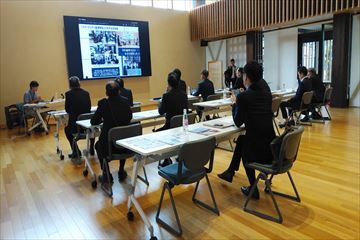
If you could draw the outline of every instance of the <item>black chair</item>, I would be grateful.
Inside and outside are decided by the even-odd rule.
[[[280,135],[279,127],[278,126],[275,120],[278,115],[279,111],[279,108],[282,101],[282,98],[280,97],[275,97],[273,98],[272,99],[272,106],[273,118],[273,122],[276,128],[278,135]]]
[[[181,127],[183,123],[183,115],[175,115],[177,116],[173,116],[170,121],[170,128],[172,128]],[[190,125],[195,123],[197,114],[195,113],[189,113],[188,116],[188,124]]]
[[[156,221],[169,231],[178,236],[182,235],[182,229],[171,190],[175,185],[196,183],[195,190],[192,199],[193,202],[219,215],[219,212],[211,186],[208,177],[208,175],[212,170],[214,158],[215,138],[207,138],[207,139],[184,144],[179,151],[179,162],[173,164],[159,169],[159,175],[167,181],[164,183],[156,216]],[[166,188],[169,193],[171,202],[176,219],[177,225],[177,229],[173,228],[162,220],[159,216]],[[196,200],[196,195],[198,188],[200,182],[205,176],[207,183],[210,192],[214,207],[212,207],[197,199]],[[209,168],[205,167],[209,162]]]
[[[77,133],[74,134],[73,142],[72,143],[73,149],[76,149],[76,154],[77,154],[76,158],[79,158],[81,153],[79,151],[79,147],[78,149],[77,142],[80,140],[85,140],[86,138],[86,133],[83,128],[80,127],[82,126],[77,125]],[[78,121],[82,120],[86,120],[91,119],[94,114],[95,113],[83,113],[85,114],[80,114],[77,119]]]
[[[304,112],[308,113],[308,110],[309,112],[311,106],[311,102],[313,97],[314,92],[312,91],[307,91],[309,92],[304,92],[302,98],[300,106],[298,109],[292,109],[292,111],[290,117],[291,118],[294,120],[295,125],[299,124],[303,124],[300,121],[300,117],[302,112]],[[311,121],[310,123],[309,121],[309,125],[312,125]],[[296,120],[293,119],[296,118]]]
[[[322,119],[322,123],[325,123],[325,120],[331,120],[331,116],[329,112],[327,107],[331,100],[332,93],[333,91],[333,87],[329,87],[328,89],[327,87],[324,93],[323,101],[319,103],[316,103],[312,104],[315,109],[320,115]],[[328,115],[328,117],[325,117],[322,115],[321,108],[324,107]]]
[[[137,123],[138,124],[133,124],[125,126],[111,128],[108,133],[108,155],[106,161],[103,161],[103,170],[105,170],[107,178],[107,183],[103,181],[101,184],[102,189],[111,197],[113,195],[110,176],[110,172],[109,165],[105,163],[114,160],[120,160],[129,158],[134,157],[135,153],[130,150],[124,148],[117,145],[115,141],[136,136],[142,135],[142,129],[141,124]],[[138,178],[148,185],[149,184],[144,166],[143,168],[145,178],[138,176]]]
[[[249,194],[244,205],[244,211],[245,211],[265,219],[273,221],[278,223],[282,223],[283,219],[279,208],[274,196],[274,194],[294,200],[300,202],[301,200],[291,175],[290,171],[296,159],[301,139],[302,134],[304,130],[304,126],[297,126],[286,130],[282,135],[274,139],[271,144],[271,147],[274,159],[272,164],[263,164],[254,162],[246,164],[247,167],[260,171],[255,182],[252,186]],[[258,183],[260,179],[264,180],[266,188],[265,191],[269,193],[271,197],[277,213],[277,218],[257,211],[252,209],[248,208],[248,204],[254,193]],[[295,192],[296,196],[292,196],[282,193],[276,192],[271,190],[271,183],[273,176],[277,175],[287,173],[293,188]],[[270,179],[268,179],[268,175],[271,175]]]
[[[218,100],[222,98],[222,95],[216,94],[212,94],[214,95],[209,95],[206,101],[209,101]],[[220,118],[219,114],[218,113],[214,113],[216,114],[213,114],[213,119],[216,118]]]
[[[139,105],[135,105],[131,107],[132,114],[133,113],[140,112],[141,110],[141,106]]]
[[[189,99],[188,100],[188,109],[190,109],[191,111],[195,111],[199,108],[193,104],[195,103],[198,103],[200,100],[200,98],[196,97],[197,98]],[[198,123],[200,120],[200,119],[196,119]]]

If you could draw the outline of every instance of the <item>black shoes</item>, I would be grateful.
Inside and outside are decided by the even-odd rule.
[[[108,183],[108,178],[106,173],[104,173],[98,177],[99,181],[100,182],[104,184],[104,183]],[[112,175],[110,173],[110,179],[111,185],[114,181]]]
[[[90,151],[89,152],[91,156],[94,156],[95,154],[94,147],[90,147]]]
[[[159,163],[159,167],[165,167],[173,163],[171,159],[169,158],[164,159],[162,162]]]
[[[286,126],[295,126],[295,121],[294,120],[290,120],[290,121],[285,122],[278,125],[280,128],[284,128]]]
[[[127,177],[127,172],[124,170],[120,171],[118,173],[118,180],[121,181],[125,180]]]
[[[306,116],[299,121],[305,123],[310,121],[309,117],[307,116]]]
[[[241,189],[242,193],[247,196],[250,194],[251,186],[242,186]],[[252,196],[253,199],[259,200],[260,196],[259,197],[259,192],[257,188],[255,188],[255,190]]]
[[[228,182],[232,183],[233,178],[234,174],[234,173],[228,170],[224,171],[223,173],[216,175],[220,178]]]

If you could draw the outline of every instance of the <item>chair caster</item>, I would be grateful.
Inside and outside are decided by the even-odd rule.
[[[134,216],[133,212],[129,211],[127,214],[127,217],[129,221],[133,221],[134,220]]]
[[[157,240],[157,238],[158,237],[154,236],[149,239],[151,240]]]
[[[95,189],[97,188],[97,181],[95,180],[93,180],[91,184],[92,188]]]
[[[46,135],[50,134],[48,133],[50,132],[46,132]]]
[[[64,155],[62,153],[60,156],[60,160],[64,160]]]
[[[59,148],[56,149],[58,155],[60,152]]]
[[[88,170],[86,169],[84,170],[83,171],[83,175],[85,178],[88,174]]]

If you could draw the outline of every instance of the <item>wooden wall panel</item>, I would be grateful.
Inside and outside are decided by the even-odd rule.
[[[356,12],[360,12],[359,4],[360,0],[221,0],[214,3],[196,8],[190,12],[191,40],[210,40],[228,37],[254,30],[281,24],[281,25],[292,24],[297,21],[348,11]]]

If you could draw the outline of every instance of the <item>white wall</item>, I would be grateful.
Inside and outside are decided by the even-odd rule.
[[[288,88],[297,88],[297,46],[298,30],[296,26],[295,28],[291,28],[282,30],[264,33],[264,78],[269,84],[272,90],[279,89],[283,87]]]
[[[360,49],[360,14],[353,16],[352,35],[351,55],[350,84],[350,96],[349,105],[352,106],[360,107],[360,59],[359,55]]]

